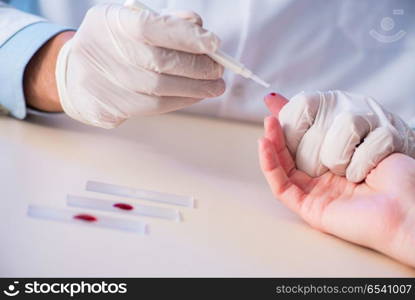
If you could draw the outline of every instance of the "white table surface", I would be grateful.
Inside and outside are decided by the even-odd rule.
[[[88,127],[70,120],[62,115],[46,116],[31,116],[26,122],[0,116],[0,185],[1,189],[0,226],[1,253],[0,258],[0,276],[99,276],[103,277],[136,276],[310,276],[415,276],[415,269],[403,265],[383,255],[313,230],[273,198],[259,170],[257,155],[257,139],[263,132],[259,125],[238,123],[177,114],[130,120],[118,129],[110,131]],[[185,220],[179,223],[142,217],[150,224],[150,235],[144,236],[129,233],[29,218],[26,214],[28,204],[39,204],[64,207],[67,193],[113,199],[121,198],[84,191],[86,180],[95,180],[135,187],[193,196],[197,199],[197,209],[181,208]]]

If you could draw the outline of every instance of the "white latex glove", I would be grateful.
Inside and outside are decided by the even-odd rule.
[[[219,46],[220,40],[214,34],[202,29],[200,17],[194,13],[185,13],[174,15],[157,15],[146,10],[136,11],[115,4],[97,5],[89,10],[82,24],[72,40],[65,44],[58,56],[56,77],[59,95],[64,111],[71,117],[84,123],[105,128],[113,128],[132,116],[158,114],[180,109],[206,98],[220,96],[224,91],[225,85],[222,79],[223,67],[204,54],[215,52]]]
[[[301,93],[293,97],[282,109],[278,115],[286,138],[287,145],[291,153],[295,157],[297,168],[314,177],[321,175],[329,169],[337,175],[346,176],[349,181],[356,182],[362,181],[372,169],[384,158],[394,152],[399,152],[415,158],[415,135],[408,125],[397,116],[387,111],[377,102],[372,98],[340,91],[330,91],[326,92]]]

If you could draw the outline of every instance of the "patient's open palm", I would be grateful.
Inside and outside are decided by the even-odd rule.
[[[408,243],[410,233],[414,234],[415,222],[415,160],[402,154],[394,154],[383,160],[368,176],[364,182],[358,184],[350,182],[344,177],[328,172],[314,179],[303,172],[296,169],[295,164],[285,144],[283,132],[277,119],[271,116],[265,120],[265,136],[260,142],[259,152],[261,167],[275,197],[299,215],[308,223],[315,228],[342,238],[346,240],[378,250],[405,262],[413,264],[407,257],[414,255],[402,253],[402,246]]]

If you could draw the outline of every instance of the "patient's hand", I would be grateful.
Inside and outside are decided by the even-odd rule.
[[[398,116],[390,112],[374,99],[370,97],[337,90],[333,91],[303,92],[291,98],[289,102],[279,94],[269,94],[265,100],[271,111],[278,116],[284,132],[288,149],[293,156],[298,169],[313,177],[321,175],[328,170],[337,175],[345,176],[348,180],[356,183],[363,181],[372,169],[381,161],[392,153],[402,153],[415,158],[415,132]]]
[[[275,197],[296,213],[314,228],[357,244],[372,248],[410,265],[415,266],[415,160],[403,154],[392,154],[380,163],[370,172],[365,181],[359,184],[349,182],[345,177],[336,175],[328,171],[320,176],[313,178],[297,169],[289,151],[286,146],[283,132],[277,118],[268,116],[265,121],[265,137],[259,141],[259,157],[262,170]]]

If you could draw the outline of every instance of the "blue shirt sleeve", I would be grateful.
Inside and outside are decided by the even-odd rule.
[[[26,106],[23,85],[23,79],[26,66],[35,53],[49,40],[56,35],[64,31],[73,30],[73,29],[42,21],[27,26],[17,32],[3,44],[0,48],[0,107],[7,111],[11,115],[22,120],[26,115]]]

